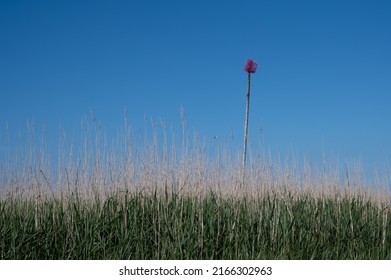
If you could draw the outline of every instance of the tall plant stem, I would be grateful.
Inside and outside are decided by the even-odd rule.
[[[248,82],[246,98],[246,112],[244,130],[244,148],[243,153],[242,180],[242,184],[244,185],[245,176],[246,166],[247,145],[248,131],[248,125],[249,113],[250,93],[250,86],[251,74],[249,71],[248,76]]]

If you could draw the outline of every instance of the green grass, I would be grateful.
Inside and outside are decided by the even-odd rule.
[[[181,195],[169,191],[148,193],[123,191],[114,193],[102,199],[85,200],[73,194],[60,198],[48,197],[38,198],[10,195],[0,200],[0,259],[207,259],[391,259],[391,232],[390,209],[359,196],[347,197],[317,197],[310,195],[293,196],[288,192],[272,192],[249,196],[232,196],[209,192],[205,194]]]

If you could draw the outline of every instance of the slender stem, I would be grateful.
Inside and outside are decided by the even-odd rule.
[[[246,165],[247,144],[248,132],[248,126],[249,112],[250,92],[250,86],[251,74],[249,71],[248,76],[248,84],[246,98],[246,113],[244,131],[244,145],[243,158],[242,183],[244,184],[245,175]]]

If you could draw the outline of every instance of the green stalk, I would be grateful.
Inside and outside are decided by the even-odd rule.
[[[250,86],[251,74],[249,71],[248,76],[248,82],[246,98],[246,113],[244,129],[244,143],[243,160],[242,181],[242,185],[244,185],[245,176],[246,164],[247,147],[248,131],[248,125],[249,113],[250,93]]]

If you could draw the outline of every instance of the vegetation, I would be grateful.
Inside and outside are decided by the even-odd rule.
[[[316,173],[307,164],[299,172],[293,165],[283,168],[260,157],[249,165],[244,188],[240,174],[242,160],[230,158],[231,154],[218,147],[215,153],[205,154],[205,146],[183,139],[180,149],[176,150],[173,139],[170,148],[164,130],[161,148],[155,133],[152,142],[145,141],[138,150],[131,138],[126,136],[123,142],[115,142],[110,150],[97,130],[94,136],[85,135],[84,142],[89,144],[81,147],[76,153],[62,146],[63,153],[59,157],[59,165],[55,172],[43,150],[36,151],[36,146],[25,155],[16,158],[22,161],[8,160],[0,169],[0,181],[2,188],[0,199],[0,259],[359,259],[391,259],[391,211],[389,195],[383,191],[365,188],[362,180],[355,180],[346,170],[344,179],[324,172]]]

